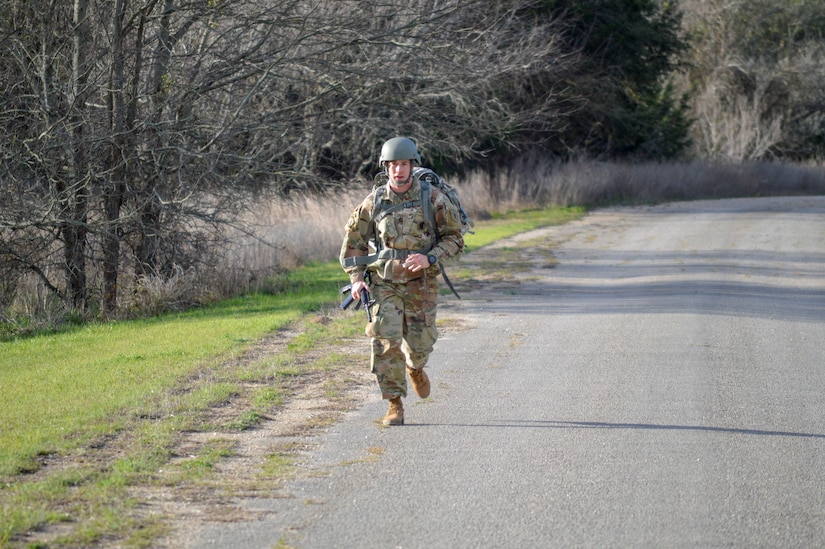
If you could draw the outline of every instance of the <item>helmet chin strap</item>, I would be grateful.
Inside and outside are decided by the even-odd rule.
[[[390,186],[393,191],[398,188],[402,188],[409,185],[412,181],[413,177],[412,169],[407,179],[403,183],[395,182],[388,174],[389,182]]]

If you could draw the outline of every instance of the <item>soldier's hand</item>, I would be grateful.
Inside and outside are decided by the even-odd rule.
[[[359,281],[352,284],[351,294],[355,300],[360,300],[362,291],[365,290],[369,293],[369,288],[367,284],[363,281]]]
[[[402,266],[403,267],[413,272],[417,272],[427,268],[430,265],[429,260],[425,254],[416,253],[408,256]]]

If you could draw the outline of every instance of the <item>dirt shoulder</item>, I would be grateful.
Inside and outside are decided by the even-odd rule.
[[[144,520],[153,517],[166,524],[168,534],[152,543],[152,547],[186,548],[188,533],[197,529],[199,523],[254,519],[249,512],[231,503],[240,499],[258,497],[289,497],[281,488],[295,473],[297,464],[313,447],[313,439],[368,397],[374,382],[363,361],[344,360],[336,368],[293,376],[289,381],[283,402],[269,410],[251,429],[230,431],[219,429],[182,433],[174,451],[174,458],[168,463],[169,478],[163,479],[165,471],[159,471],[151,484],[133,487],[130,494],[140,502],[139,510]],[[204,454],[210,446],[227,446],[229,455],[220,459],[203,478],[179,484],[174,481],[174,472],[180,464]],[[212,409],[206,423],[217,426],[230,424],[245,413],[249,406],[248,400],[238,398]],[[333,352],[344,357],[364,356],[367,350],[366,338],[342,341],[334,348],[317,349],[301,359],[309,362],[324,354]],[[241,360],[258,360],[281,353],[290,335],[277,334],[256,344]]]

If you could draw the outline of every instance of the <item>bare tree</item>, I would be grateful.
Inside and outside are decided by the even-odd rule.
[[[683,0],[684,22],[693,40],[685,88],[694,89],[693,109],[697,123],[694,127],[697,154],[704,157],[738,160],[777,157],[802,158],[821,155],[824,140],[822,111],[825,106],[825,73],[823,66],[822,40],[825,36],[825,19],[821,15],[821,2],[810,0],[791,1],[759,0],[715,0],[711,1]]]
[[[10,94],[3,110],[3,125],[9,137],[3,149],[4,166],[3,195],[5,199],[4,218],[2,240],[7,267],[14,265],[32,271],[50,288],[66,299],[69,305],[81,309],[86,305],[86,272],[85,253],[89,199],[89,173],[83,133],[83,111],[85,107],[85,81],[87,77],[85,1],[79,0],[67,6],[59,2],[6,3],[2,28],[4,48],[3,64]],[[70,21],[66,40],[62,40],[52,32],[60,21]],[[55,283],[49,278],[55,264],[61,265],[66,284]],[[62,248],[62,261],[57,261],[53,254]]]
[[[4,99],[0,122],[15,137],[3,146],[2,196],[17,208],[0,213],[0,252],[9,263],[38,274],[44,284],[80,310],[94,294],[104,317],[116,314],[124,277],[171,276],[207,260],[222,231],[251,201],[301,191],[320,191],[374,171],[376,150],[387,136],[406,134],[416,137],[426,154],[455,164],[496,147],[519,147],[518,132],[528,127],[550,133],[562,126],[564,110],[555,80],[573,60],[563,55],[553,21],[524,19],[539,2],[520,0],[386,0],[380,1],[324,0],[74,0],[69,7],[55,0],[5,1],[9,9],[0,17],[0,63],[15,94]],[[65,283],[55,280],[55,266],[63,270]]]

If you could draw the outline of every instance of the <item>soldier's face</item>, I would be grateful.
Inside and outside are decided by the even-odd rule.
[[[391,182],[400,183],[406,182],[410,174],[412,166],[412,160],[396,160],[387,162],[387,169]]]

